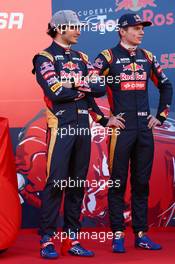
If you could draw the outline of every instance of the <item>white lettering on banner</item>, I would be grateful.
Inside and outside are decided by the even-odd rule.
[[[12,28],[22,29],[24,18],[24,13],[18,12],[7,13],[5,12],[0,12],[0,29],[14,29]]]
[[[81,20],[85,21],[88,23],[92,24],[93,28],[92,27],[91,31],[99,31],[101,35],[107,33],[105,32],[119,31],[118,22],[119,16],[116,20],[116,12],[123,9],[138,10],[145,8],[146,6],[150,6],[151,8],[143,10],[142,9],[141,18],[144,20],[148,20],[152,22],[154,27],[155,26],[172,25],[175,21],[174,14],[172,11],[167,13],[155,13],[153,9],[158,5],[153,1],[155,0],[149,0],[140,1],[130,0],[130,6],[128,6],[128,1],[126,0],[121,0],[120,3],[116,0],[117,8],[118,9],[110,8],[103,8],[84,10],[79,10],[77,14],[81,17]],[[111,18],[111,14],[115,14],[115,19]],[[94,28],[95,24],[98,27]]]
[[[104,34],[107,32],[105,31],[111,32],[115,30],[116,31],[120,30],[119,29],[118,24],[118,19],[116,20],[111,20],[113,19],[107,20],[107,15],[98,15],[96,16],[86,17],[85,20],[85,22],[92,26],[91,27],[90,30],[93,31],[100,31],[100,34]]]
[[[100,14],[100,15],[103,14],[107,14],[113,12],[114,12],[112,8],[98,8],[100,9],[96,9],[92,10],[94,9],[88,10],[79,10],[78,12],[78,16],[89,16],[96,15],[96,16]]]

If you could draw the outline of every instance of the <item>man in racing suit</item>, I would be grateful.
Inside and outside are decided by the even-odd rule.
[[[121,41],[116,47],[102,51],[96,59],[94,65],[100,75],[105,75],[106,77],[108,100],[110,105],[111,115],[116,116],[118,122],[117,127],[120,128],[120,135],[115,135],[111,136],[109,146],[109,167],[111,175],[111,179],[120,181],[120,188],[113,187],[109,188],[108,196],[110,221],[112,230],[114,234],[113,245],[113,252],[125,252],[124,241],[124,232],[125,227],[123,214],[124,208],[124,197],[127,181],[129,163],[130,161],[131,183],[132,226],[135,234],[135,246],[153,250],[160,249],[160,245],[155,243],[144,233],[148,231],[147,215],[149,188],[149,181],[151,173],[153,158],[154,146],[152,129],[156,126],[160,126],[167,117],[172,97],[172,87],[170,82],[163,72],[154,55],[150,52],[144,49],[138,48],[138,46],[141,42],[144,34],[144,26],[151,26],[151,22],[144,21],[136,14],[124,14],[119,20],[119,34]],[[152,116],[150,113],[148,98],[148,81],[150,78],[159,89],[160,97],[158,109],[156,117]]]
[[[60,207],[64,188],[65,189],[64,210],[64,224],[63,231],[70,237],[65,237],[61,249],[63,256],[68,251],[71,255],[88,256],[92,256],[93,252],[82,247],[76,238],[77,232],[80,228],[80,224],[79,220],[84,192],[84,186],[81,181],[86,179],[90,157],[90,150],[91,142],[89,130],[89,118],[88,113],[91,112],[94,119],[102,125],[106,125],[108,121],[103,116],[95,103],[93,97],[98,97],[105,94],[105,88],[104,84],[100,82],[100,78],[95,73],[94,68],[84,53],[75,51],[70,48],[70,44],[76,44],[80,33],[80,22],[75,12],[68,10],[63,10],[54,14],[49,24],[48,33],[54,40],[50,47],[36,55],[33,59],[34,68],[32,73],[36,73],[36,77],[37,81],[43,90],[45,100],[47,107],[47,122],[48,126],[47,141],[48,146],[47,157],[47,182],[42,195],[40,234],[42,236],[40,253],[43,258],[57,258],[58,254],[55,249],[53,241],[53,236],[57,237],[56,233],[58,214]],[[69,184],[70,176],[74,185]],[[91,79],[96,77],[96,83]],[[98,112],[93,112],[94,108]]]

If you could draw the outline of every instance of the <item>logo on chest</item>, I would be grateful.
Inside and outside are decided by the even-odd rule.
[[[69,72],[67,72],[63,70],[61,70],[60,73],[61,80],[63,81],[64,79],[68,81],[73,78],[73,79],[77,81],[81,81],[82,77],[83,76],[82,71],[80,71],[77,73],[73,71]]]
[[[126,71],[136,72],[140,70],[143,71],[144,71],[143,65],[140,65],[134,62],[135,63],[132,63],[128,65],[124,66],[123,64],[123,69],[124,73]]]
[[[123,91],[136,91],[140,90],[141,91],[145,91],[146,89],[146,82],[144,81],[140,81],[134,82],[136,81],[131,81],[129,82],[121,82],[121,87],[119,88]]]
[[[71,61],[69,61],[65,63],[62,63],[62,70],[60,71],[60,75],[61,79],[64,79],[69,80],[69,79],[73,78],[77,80],[81,80],[83,73],[80,69],[78,63],[74,63]]]
[[[144,74],[140,74],[137,72],[134,73],[133,71],[132,74],[128,75],[130,74],[122,73],[120,75],[120,80],[123,81],[131,81],[138,80],[136,81],[141,80],[146,80],[147,78],[147,73],[145,72],[142,73]]]
[[[120,73],[120,80],[123,81],[133,81],[137,80],[135,81],[144,80],[144,82],[147,78],[147,74],[144,70],[144,69],[143,65],[139,65],[136,63],[132,63],[130,64],[125,66],[124,64],[123,67],[123,71],[124,72]],[[126,74],[129,73],[131,74]]]
[[[65,63],[62,63],[62,69],[67,69],[71,71],[75,70],[79,70],[80,69],[78,63],[74,63],[71,61],[69,61]]]

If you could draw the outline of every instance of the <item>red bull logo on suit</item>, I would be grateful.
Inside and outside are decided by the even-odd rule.
[[[131,64],[124,66],[123,64],[123,71],[132,71],[132,72],[140,70],[144,71],[143,65],[139,65],[136,63],[131,63]]]
[[[79,67],[77,63],[76,64],[70,61],[64,64],[63,65],[63,69],[67,69],[71,71],[77,69],[79,69]]]

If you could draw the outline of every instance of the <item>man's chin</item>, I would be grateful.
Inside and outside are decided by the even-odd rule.
[[[138,40],[136,44],[136,45],[140,45],[142,42],[142,40]]]
[[[78,40],[72,40],[71,42],[72,46],[73,44],[77,44]]]

